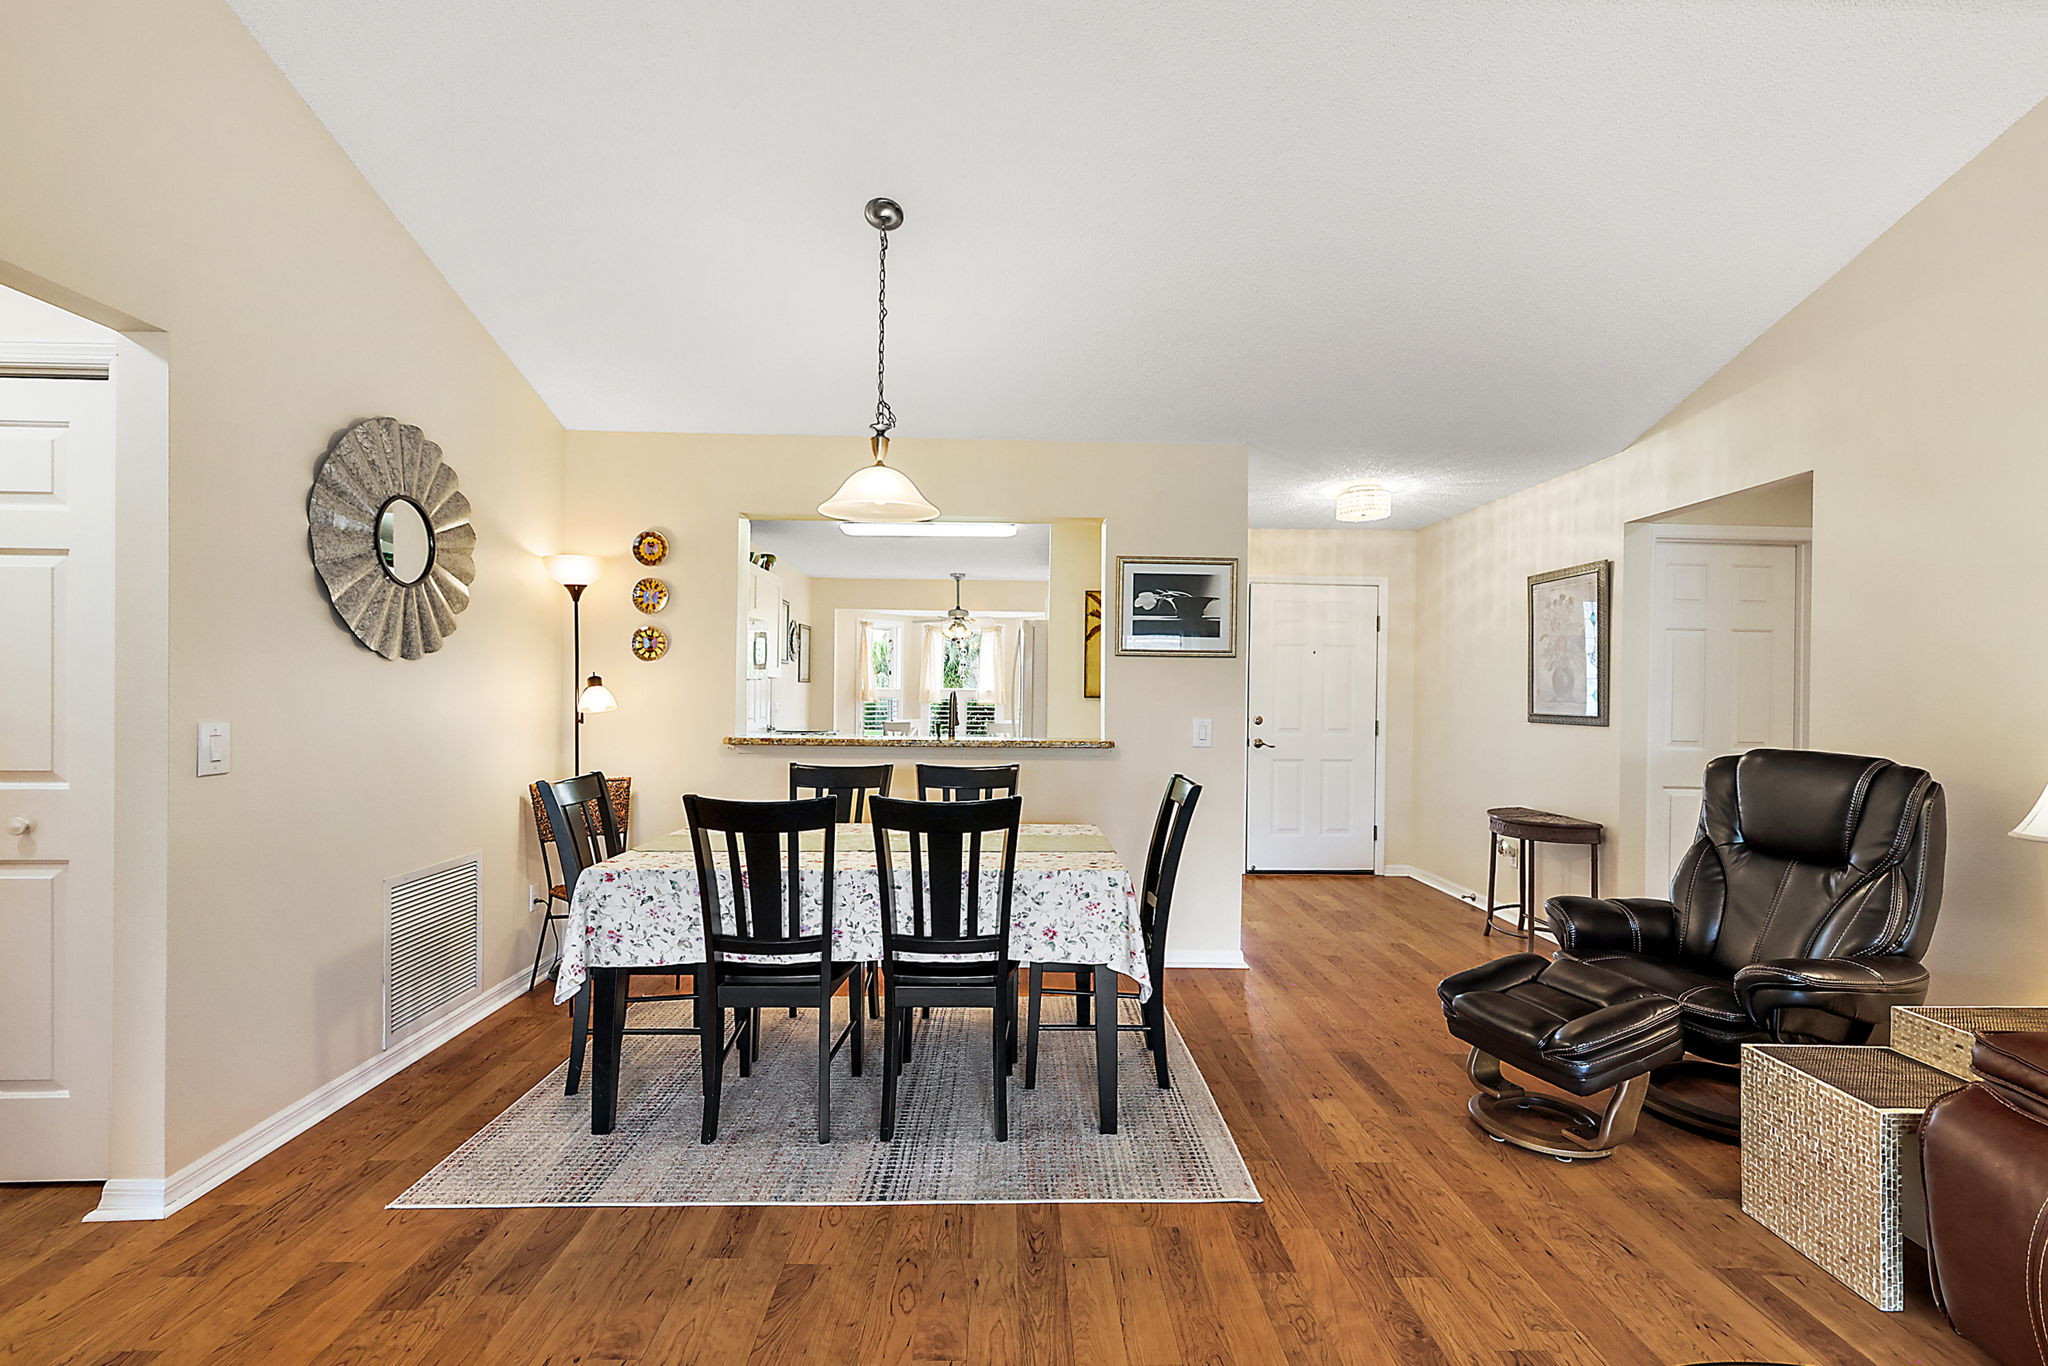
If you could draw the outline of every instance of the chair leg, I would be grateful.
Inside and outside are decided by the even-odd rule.
[[[700,982],[694,1007],[694,1014],[699,1026],[703,1094],[700,1142],[708,1144],[716,1140],[723,1069],[725,1012],[717,1007],[713,998]]]
[[[588,977],[571,1002],[571,1041],[565,1095],[576,1095],[580,1089],[588,1039],[592,992]]]
[[[1007,1093],[1007,1079],[1009,1074],[1006,1010],[999,987],[992,1014],[993,1098],[994,1133],[997,1141],[1008,1141]]]
[[[1165,1014],[1162,983],[1155,977],[1151,999],[1146,1003],[1145,1010],[1147,1021],[1147,1040],[1153,1052],[1157,1082],[1160,1089],[1172,1089],[1167,1053],[1165,1033]]]
[[[1035,1089],[1041,1015],[1043,975],[1043,966],[1033,963],[1029,970],[1024,1054],[1025,1068],[1023,1085],[1026,1090]]]
[[[881,969],[879,963],[866,964],[868,1013],[870,1018],[882,1019],[881,996]]]
[[[817,1102],[819,1143],[830,1144],[830,1084],[833,1016],[831,1009],[831,998],[829,991],[822,997],[818,1010],[818,1079]],[[856,999],[854,1013],[858,1014],[858,1003]]]
[[[893,1137],[898,1078],[901,1065],[901,1044],[893,1002],[886,993],[883,1020],[883,1071],[879,1135],[881,1141],[890,1142]]]
[[[746,1079],[752,1075],[753,1047],[753,1035],[758,1026],[758,1011],[750,1008],[736,1008],[734,1012],[735,1028],[735,1047],[739,1055],[739,1076]]]
[[[543,927],[537,936],[536,949],[529,980],[529,992],[537,985],[539,964],[545,951],[550,929],[554,922],[553,917],[544,912]]]
[[[866,973],[866,968],[857,966],[848,988],[849,1012],[849,1025],[851,1032],[850,1074],[855,1077],[863,1076],[865,1041],[865,1012],[863,1000],[862,980]]]

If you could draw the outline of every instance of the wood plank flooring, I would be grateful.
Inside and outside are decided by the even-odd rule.
[[[1981,1366],[1987,1360],[1949,1333],[1921,1291],[1906,1313],[1885,1315],[1860,1301],[1738,1211],[1736,1151],[1646,1120],[1637,1143],[1609,1161],[1569,1166],[1486,1142],[1465,1117],[1462,1051],[1442,1029],[1434,982],[1513,945],[1481,940],[1470,908],[1405,879],[1249,878],[1245,943],[1253,972],[1176,971],[1169,1003],[1267,1198],[1262,1205],[954,1206],[387,1212],[385,1203],[560,1061],[564,1027],[542,991],[512,1006],[165,1222],[80,1225],[96,1187],[0,1188],[0,1361],[37,1363],[354,1363],[1015,1362],[1118,1366],[1326,1361],[1464,1366],[1631,1366],[1754,1359],[1831,1366]]]

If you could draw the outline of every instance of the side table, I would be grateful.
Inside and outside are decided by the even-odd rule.
[[[1605,835],[1601,823],[1525,807],[1489,808],[1489,856],[1484,935],[1491,935],[1497,911],[1516,910],[1515,936],[1534,941],[1536,888],[1533,849],[1539,842],[1590,846],[1591,870],[1589,896],[1599,896],[1599,848]],[[1518,840],[1518,899],[1515,903],[1496,904],[1497,862],[1501,837]]]
[[[2048,1030],[2048,1007],[1893,1006],[1890,1014],[1890,1046],[1896,1051],[1965,1080],[1974,1080],[1969,1057],[1978,1031],[2027,1031]]]
[[[1741,1209],[1879,1309],[1894,1311],[1904,1308],[1903,1245],[1908,1232],[1923,1228],[1916,1127],[1920,1116],[1936,1099],[1963,1084],[1957,1077],[1885,1047],[1761,1044],[1742,1049]]]

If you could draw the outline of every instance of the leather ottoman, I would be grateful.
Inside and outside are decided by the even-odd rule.
[[[1633,1135],[1652,1069],[1679,1060],[1685,1049],[1678,1001],[1631,978],[1576,959],[1547,960],[1538,954],[1517,954],[1445,978],[1438,990],[1451,1034],[1472,1046],[1467,1072],[1479,1090],[1467,1106],[1475,1122],[1494,1139],[1563,1160],[1606,1157]],[[1598,1112],[1560,1097],[1528,1091],[1503,1079],[1502,1063],[1578,1097],[1612,1090],[1605,1108]]]

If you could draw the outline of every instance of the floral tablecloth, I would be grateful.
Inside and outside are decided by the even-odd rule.
[[[1151,990],[1134,881],[1098,828],[1083,824],[1025,824],[1019,831],[1010,951],[1017,961],[1101,963],[1135,980],[1148,998]],[[556,1002],[567,1002],[581,990],[589,968],[646,967],[703,961],[705,950],[696,867],[687,831],[679,831],[592,867],[579,878],[570,906],[555,993]],[[835,832],[834,954],[843,961],[874,961],[881,956],[880,900],[871,826],[842,824]],[[806,932],[816,932],[821,922],[824,857],[821,836],[813,835],[800,847],[801,907]],[[900,852],[892,860],[900,900],[909,899],[907,860]],[[990,873],[982,895],[993,900],[1000,874]]]

